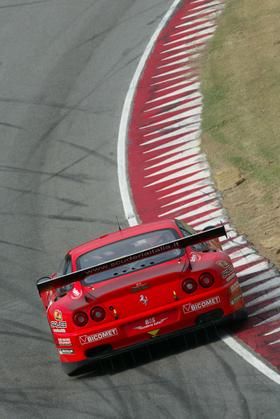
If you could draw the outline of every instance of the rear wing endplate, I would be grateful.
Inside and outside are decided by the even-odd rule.
[[[83,280],[85,277],[127,264],[133,262],[165,252],[175,249],[186,248],[184,247],[190,246],[222,236],[226,236],[226,232],[224,226],[220,226],[205,231],[194,234],[191,236],[182,238],[172,241],[132,254],[116,259],[86,268],[64,275],[53,278],[43,277],[37,280],[37,286],[39,293],[54,288],[59,288],[70,284],[74,282]]]

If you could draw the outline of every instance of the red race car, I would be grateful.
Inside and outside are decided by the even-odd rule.
[[[64,371],[69,375],[75,375],[92,362],[145,344],[152,339],[166,338],[172,334],[206,326],[225,319],[245,319],[247,314],[241,290],[233,267],[229,258],[221,249],[217,237],[226,235],[224,227],[210,228],[202,232],[196,233],[181,220],[165,220],[124,229],[101,237],[79,246],[69,251],[66,256],[62,275],[55,274],[38,279],[37,285]]]

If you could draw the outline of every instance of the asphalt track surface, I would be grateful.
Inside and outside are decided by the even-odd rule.
[[[59,365],[56,353],[34,284],[37,277],[56,269],[66,250],[73,245],[116,228],[115,216],[125,225],[117,178],[117,134],[123,101],[138,60],[159,20],[170,5],[170,1],[142,0],[82,0],[10,1],[0,1],[0,227],[1,286],[0,301],[0,418],[275,418],[279,418],[279,387],[248,364],[216,338],[215,331],[192,336],[185,340],[173,340],[169,344],[117,358],[113,364],[105,362],[94,372],[77,379],[71,379],[64,375]]]

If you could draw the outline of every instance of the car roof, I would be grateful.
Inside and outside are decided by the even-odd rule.
[[[79,245],[69,250],[68,254],[74,259],[78,258],[79,256],[88,252],[91,250],[104,246],[108,244],[122,240],[127,238],[146,233],[157,230],[171,228],[175,228],[178,232],[178,228],[174,219],[166,219],[158,221],[149,223],[140,224],[136,226],[130,227],[110,233],[106,234],[82,244]]]

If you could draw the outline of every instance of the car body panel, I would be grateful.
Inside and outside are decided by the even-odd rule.
[[[229,257],[221,251],[219,243],[212,239],[209,247],[202,247],[203,251],[198,251],[196,246],[188,246],[181,251],[173,254],[173,258],[154,265],[149,265],[150,258],[146,258],[142,265],[137,265],[137,270],[133,271],[126,268],[122,271],[118,270],[118,277],[111,277],[103,281],[93,282],[99,275],[94,273],[91,280],[87,282],[83,279],[68,285],[66,291],[61,292],[62,288],[51,287],[56,282],[49,279],[50,287],[44,285],[40,295],[45,307],[50,328],[62,363],[75,364],[97,359],[107,353],[112,354],[116,351],[134,346],[177,331],[193,328],[231,316],[244,308],[244,301],[238,281]],[[78,258],[90,251],[130,237],[137,239],[138,235],[164,229],[174,229],[179,239],[183,235],[175,220],[165,220],[158,222],[141,225],[113,233],[83,244],[69,251],[67,255],[71,258],[72,268],[75,273]],[[194,292],[188,293],[183,287],[183,282],[190,277],[197,287]],[[75,324],[73,315],[82,313],[89,319],[83,327]],[[90,317],[93,308],[101,309],[105,314],[105,318],[98,321]],[[214,278],[214,283],[208,288],[201,285],[201,278],[204,274]]]

